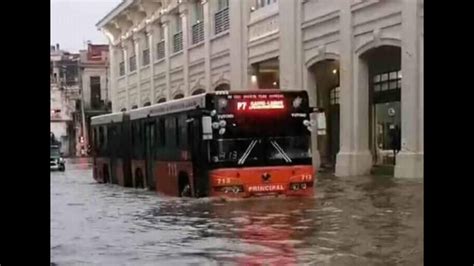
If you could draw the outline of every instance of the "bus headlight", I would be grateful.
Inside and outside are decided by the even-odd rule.
[[[225,128],[221,128],[219,131],[219,135],[223,135],[226,131],[226,129]]]
[[[295,190],[299,190],[299,184],[298,183],[294,183],[291,185],[291,189],[297,191]]]

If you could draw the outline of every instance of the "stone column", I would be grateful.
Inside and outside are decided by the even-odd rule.
[[[187,96],[189,95],[189,58],[188,51],[189,43],[188,41],[190,33],[190,28],[188,24],[188,3],[186,2],[179,6],[179,15],[181,19],[182,23],[183,48],[183,75],[184,91],[184,95]]]
[[[170,24],[170,19],[169,15],[164,15],[166,16],[162,16],[161,20],[163,27],[164,38],[165,44],[165,69],[166,91],[166,96],[167,100],[171,100],[171,90],[170,69],[170,55],[172,50]]]
[[[297,64],[301,61],[297,59],[299,52],[297,52],[298,48],[301,44],[297,39],[297,30],[301,30],[301,27],[297,23],[298,20],[296,16],[298,7],[301,3],[297,1],[282,0],[278,2],[280,12],[279,17],[279,41],[280,45],[279,60],[280,82],[280,89],[285,90],[297,89],[300,85],[297,71],[298,69]]]
[[[109,47],[110,50],[109,55],[110,53],[109,68],[110,73],[109,80],[109,91],[110,99],[109,99],[112,103],[112,112],[116,112],[121,111],[117,108],[119,108],[117,104],[117,91],[118,87],[117,86],[117,82],[119,75],[118,70],[119,66],[117,58],[118,54],[122,52],[121,51],[119,47],[112,44],[110,44]]]
[[[136,62],[136,66],[137,86],[137,103],[138,107],[142,107],[141,90],[141,63],[140,42],[142,38],[141,33],[136,33],[134,34],[133,35],[133,47],[135,52]]]
[[[248,85],[246,76],[247,72],[246,55],[244,51],[247,47],[248,40],[243,28],[247,28],[246,26],[248,22],[248,16],[243,14],[248,13],[247,4],[248,1],[234,0],[229,0],[229,22],[230,54],[230,64],[231,68],[230,75],[230,86],[231,90],[239,90],[246,89]]]
[[[340,150],[336,158],[335,176],[352,176],[369,174],[372,163],[372,157],[367,145],[368,137],[368,84],[365,84],[363,74],[366,70],[366,65],[354,54],[353,43],[353,33],[351,5],[352,1],[340,1],[341,6],[340,19],[341,52],[340,65]]]
[[[303,84],[303,88],[308,91],[309,103],[310,107],[317,107],[317,86],[316,79],[313,72],[303,66],[302,74],[303,78],[302,82]],[[313,127],[313,131],[311,133],[311,137],[312,163],[315,171],[319,171],[318,170],[321,164],[320,154],[318,146],[318,138],[317,131],[315,127]],[[312,114],[310,118],[314,121],[317,119],[316,114]]]
[[[402,77],[401,100],[401,149],[396,158],[395,177],[403,177],[408,178],[423,177],[423,164],[424,160],[423,139],[423,124],[424,120],[423,113],[423,64],[423,48],[422,44],[423,40],[422,31],[422,16],[421,12],[422,2],[419,0],[402,0],[402,32],[401,36],[402,42]]]
[[[211,45],[210,40],[212,35],[211,30],[212,32],[211,25],[211,21],[214,17],[210,10],[210,5],[209,0],[202,0],[201,3],[203,6],[204,40],[204,61],[205,77],[204,84],[206,92],[212,91],[211,70]]]
[[[130,101],[129,88],[129,80],[128,76],[130,71],[129,69],[128,58],[128,53],[127,49],[128,47],[125,42],[122,46],[123,48],[123,58],[125,73],[125,77],[126,91],[125,89],[126,97],[126,109],[129,110],[131,109]]]
[[[157,31],[155,29],[153,25],[148,25],[146,29],[146,34],[147,38],[146,39],[148,43],[149,50],[150,72],[150,80],[151,98],[150,100],[151,104],[154,104],[156,95],[154,77],[155,73],[154,56],[155,52],[154,39],[154,35]]]

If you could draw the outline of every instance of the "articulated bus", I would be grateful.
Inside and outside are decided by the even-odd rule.
[[[210,196],[243,197],[275,195],[298,196],[309,196],[314,194],[315,172],[312,167],[310,127],[310,110],[307,93],[303,91],[258,90],[260,91],[222,91],[202,94],[123,112],[93,117],[91,121],[93,137],[94,179],[100,182],[107,182],[140,188],[145,188],[170,196],[206,197]]]
[[[132,186],[129,148],[131,144],[130,143],[127,119],[128,116],[124,113],[114,113],[93,117],[91,118],[92,140],[93,172],[93,176],[96,181],[102,183],[110,183],[117,184],[128,187]]]

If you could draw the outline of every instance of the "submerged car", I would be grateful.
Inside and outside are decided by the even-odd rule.
[[[50,170],[54,170],[65,171],[65,161],[61,154],[59,146],[51,146],[50,153]]]

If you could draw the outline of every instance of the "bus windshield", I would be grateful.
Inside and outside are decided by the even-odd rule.
[[[221,135],[219,134],[211,146],[211,159],[213,163],[234,167],[254,165],[258,166],[267,165],[276,165],[306,163],[311,162],[311,153],[310,149],[311,145],[309,132],[303,123],[304,119],[309,119],[309,114],[300,110],[290,110],[286,109],[278,110],[279,109],[258,112],[240,113],[236,109],[232,110],[232,115],[225,114],[219,116],[221,127],[225,125],[225,132]],[[291,98],[288,102],[291,104]]]
[[[284,137],[270,137],[254,138],[232,139],[218,139],[216,147],[213,153],[213,158],[214,163],[220,163],[233,164],[236,166],[261,165],[288,164],[293,164],[305,162],[311,159],[310,144],[309,136],[286,136]]]

